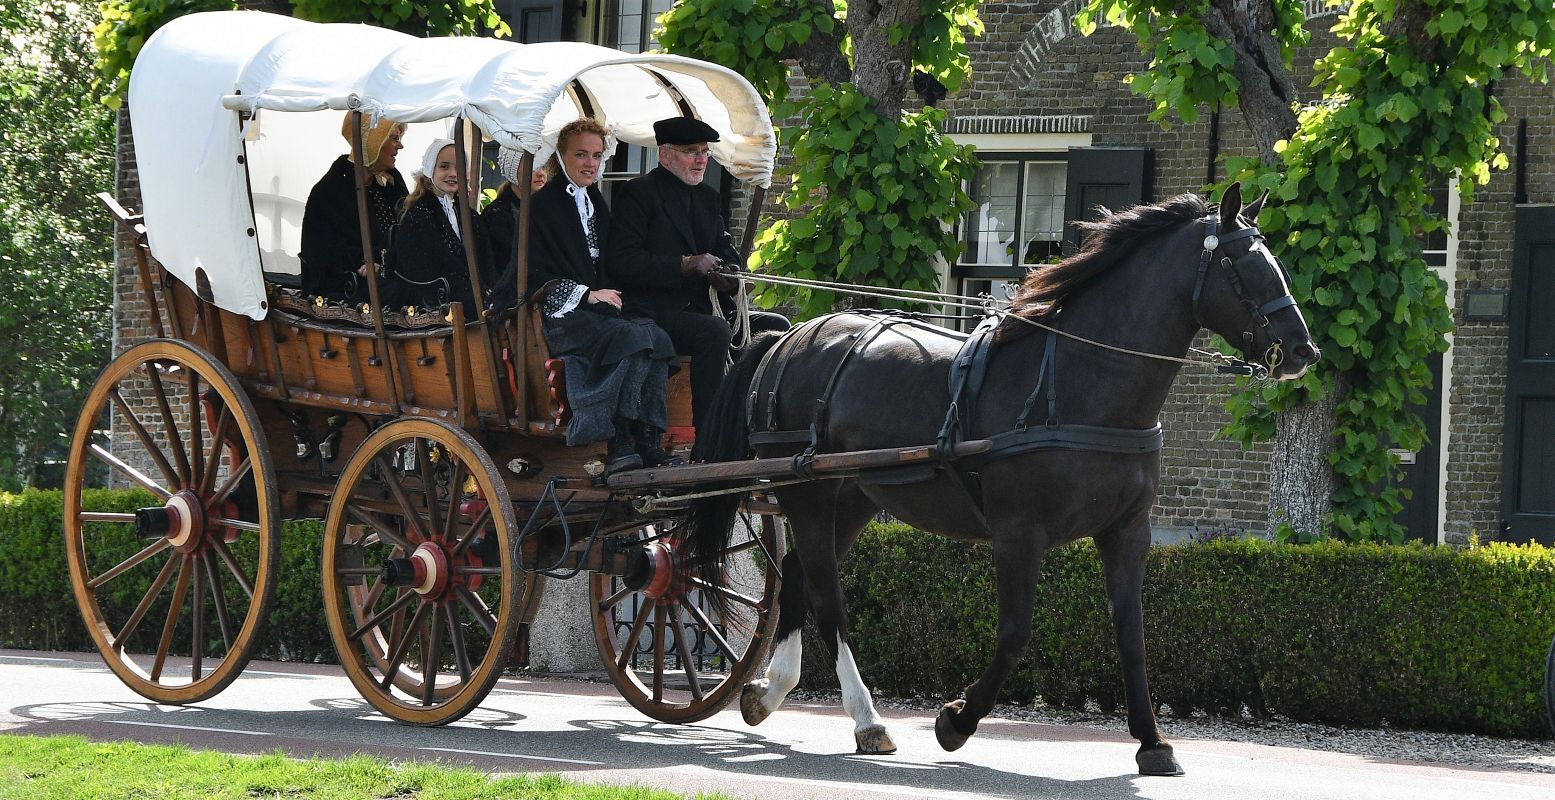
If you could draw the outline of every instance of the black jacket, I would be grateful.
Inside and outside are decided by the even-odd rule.
[[[612,234],[611,213],[598,189],[592,186],[587,190],[595,210],[595,229],[603,254],[598,264],[593,263],[588,253],[587,242],[573,196],[567,193],[568,182],[564,179],[552,181],[532,196],[529,254],[529,292],[534,293],[553,280],[570,280],[593,289],[616,288],[605,266],[604,250]]]
[[[492,269],[498,276],[490,288],[490,305],[500,310],[516,306],[517,271],[513,253],[518,221],[520,202],[516,192],[512,191],[510,185],[505,185],[497,196],[481,213],[480,226],[490,246]]]
[[[341,155],[310,191],[304,214],[300,251],[302,287],[305,293],[356,303],[367,300],[367,281],[355,272],[364,263],[355,186],[355,167],[346,155]],[[385,187],[370,180],[367,191],[369,217],[375,262],[382,263],[391,228],[394,224],[398,205],[409,193],[399,170],[390,170],[391,182]]]
[[[621,187],[616,198],[615,226],[609,244],[608,262],[623,294],[628,315],[658,316],[683,310],[711,313],[706,280],[699,276],[683,277],[679,271],[682,256],[709,253],[726,262],[737,262],[738,256],[721,214],[719,192],[705,184],[690,186],[661,166]]]
[[[385,264],[385,279],[380,287],[384,306],[391,308],[414,306],[421,309],[435,308],[455,301],[463,303],[467,317],[476,317],[463,241],[454,230],[436,196],[431,192],[426,192],[406,210],[393,237],[393,247]],[[471,218],[476,255],[483,285],[490,282],[490,253],[477,218]],[[455,212],[460,208],[456,199]]]

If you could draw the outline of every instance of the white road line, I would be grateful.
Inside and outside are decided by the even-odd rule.
[[[169,724],[128,720],[118,720],[104,719],[97,722],[135,726],[142,726],[166,728],[184,730],[191,730],[253,736],[270,736],[275,735],[268,732],[246,731],[208,727]]]
[[[74,662],[78,659],[51,657],[17,656],[4,655],[0,655],[0,660],[38,661],[55,662]],[[80,663],[89,663],[82,660]]]
[[[592,765],[603,766],[605,762],[549,757],[515,753],[506,753],[450,748],[428,747],[416,748],[424,751],[445,752],[463,754],[525,759],[583,765]]]

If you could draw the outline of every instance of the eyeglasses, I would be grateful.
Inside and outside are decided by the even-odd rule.
[[[695,159],[703,159],[711,157],[709,148],[698,148],[692,147],[688,148],[675,146],[670,148],[675,151],[688,158]]]

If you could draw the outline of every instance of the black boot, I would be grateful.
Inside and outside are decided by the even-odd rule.
[[[663,431],[640,421],[636,421],[631,425],[636,442],[636,450],[646,467],[675,466],[683,464],[685,459],[662,448]]]
[[[626,420],[618,418],[615,422],[615,435],[610,439],[606,460],[606,475],[622,471],[640,468],[644,465],[643,459],[634,448],[630,424]]]

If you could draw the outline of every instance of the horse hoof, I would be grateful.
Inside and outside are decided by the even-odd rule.
[[[1174,756],[1171,746],[1166,744],[1162,744],[1152,747],[1141,747],[1136,754],[1136,759],[1139,769],[1139,774],[1150,776],[1183,776],[1184,772]]]
[[[763,704],[760,692],[751,684],[746,684],[742,689],[740,700],[740,708],[742,716],[746,724],[752,726],[760,725],[771,713]]]
[[[858,754],[886,755],[895,753],[897,749],[896,745],[884,726],[878,725],[854,732],[855,736]]]
[[[964,701],[959,699],[943,706],[936,719],[935,726],[935,731],[938,742],[945,751],[950,752],[957,750],[964,745],[970,737],[971,733],[962,733],[955,729],[952,720],[964,708]]]

